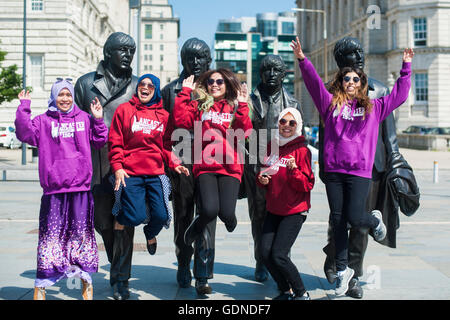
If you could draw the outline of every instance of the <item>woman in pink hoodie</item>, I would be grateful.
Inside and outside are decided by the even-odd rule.
[[[45,288],[66,277],[80,277],[83,284],[82,295],[84,300],[91,300],[93,296],[93,288],[90,274],[98,271],[98,253],[94,230],[94,205],[90,187],[92,175],[91,144],[99,150],[106,142],[108,131],[102,119],[102,107],[97,99],[91,103],[92,116],[79,109],[73,101],[74,97],[73,85],[70,81],[60,79],[52,85],[48,111],[31,119],[31,98],[29,92],[22,91],[19,95],[20,104],[16,113],[15,123],[17,137],[21,141],[39,148],[39,171],[40,183],[43,189],[39,219],[39,237],[37,261],[37,270],[34,295],[34,300],[45,300]]]

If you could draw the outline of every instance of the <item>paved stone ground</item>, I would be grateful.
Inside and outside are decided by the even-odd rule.
[[[410,218],[400,213],[400,228],[397,233],[397,248],[393,249],[382,246],[370,240],[364,265],[365,274],[361,279],[364,291],[364,300],[398,300],[427,299],[448,300],[450,296],[450,190],[450,170],[440,167],[439,183],[433,183],[432,170],[425,167],[429,160],[435,158],[435,154],[415,154],[411,152],[406,159],[413,165],[418,164],[415,171],[421,192],[421,208]],[[0,181],[0,300],[31,300],[35,271],[38,219],[40,200],[42,191],[37,181]],[[222,223],[217,226],[215,276],[210,282],[214,292],[206,300],[266,300],[277,295],[276,284],[270,279],[262,284],[254,281],[253,241],[251,235],[246,200],[239,200],[237,210],[239,225],[233,233],[228,233]],[[173,228],[163,229],[158,238],[158,250],[155,256],[150,256],[145,249],[145,238],[140,227],[136,231],[131,284],[131,300],[189,300],[200,299],[193,288],[179,289],[176,283],[176,261],[173,242]],[[327,282],[322,269],[325,256],[321,249],[326,243],[328,208],[324,185],[318,181],[312,193],[312,210],[291,252],[293,260],[298,267],[307,289],[314,300],[354,300],[348,297],[338,298],[334,297],[334,286]],[[98,273],[94,274],[94,300],[112,300],[108,279],[109,266],[105,251],[100,250],[100,267]],[[82,298],[76,282],[63,280],[47,290],[48,300],[77,300]],[[18,162],[4,156],[3,150],[0,150],[0,167],[9,161],[11,169]],[[98,245],[102,248],[101,237],[97,234]]]

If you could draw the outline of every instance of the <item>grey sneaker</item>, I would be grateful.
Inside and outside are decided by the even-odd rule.
[[[384,239],[386,236],[387,230],[385,225],[383,222],[382,217],[382,213],[378,210],[374,210],[370,213],[379,221],[377,228],[373,229],[373,237],[377,242],[384,240]]]
[[[354,270],[348,267],[347,267],[345,271],[343,272],[338,272],[338,274],[336,280],[336,284],[335,295],[338,296],[343,296],[348,291],[349,283],[352,278],[354,274]]]

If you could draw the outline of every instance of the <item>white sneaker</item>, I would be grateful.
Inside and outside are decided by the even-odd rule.
[[[343,296],[348,291],[349,283],[352,278],[354,274],[354,270],[348,267],[343,271],[341,271],[337,273],[336,284],[335,295],[338,296]]]
[[[379,242],[385,239],[387,232],[387,230],[385,224],[383,223],[382,214],[379,210],[373,210],[371,213],[379,222],[377,227],[373,229],[373,238],[377,241]]]

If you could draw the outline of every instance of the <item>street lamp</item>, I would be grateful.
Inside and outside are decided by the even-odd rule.
[[[328,81],[328,68],[327,47],[327,15],[325,10],[314,9],[298,8],[293,8],[290,10],[301,12],[310,12],[321,13],[325,16],[323,17],[324,25],[323,35],[324,43],[324,71],[325,69],[324,76],[324,82],[327,83]]]
[[[22,78],[23,86],[23,90],[27,91],[26,90],[26,11],[27,5],[26,0],[24,0],[23,3],[24,8],[23,11],[23,80]],[[22,143],[22,165],[26,165],[26,155],[27,147],[26,143]]]

